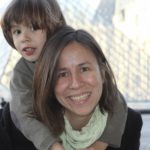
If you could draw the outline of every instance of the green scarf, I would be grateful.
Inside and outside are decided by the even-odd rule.
[[[65,116],[64,115],[65,125],[65,130],[60,137],[60,138],[62,141],[63,145],[65,149],[66,150],[74,150],[84,148],[86,148],[93,144],[102,134],[105,128],[107,121],[108,114],[106,111],[103,115],[101,112],[99,108],[99,106],[98,105],[93,113],[91,118],[86,126],[81,129],[81,131],[73,130],[69,122]]]

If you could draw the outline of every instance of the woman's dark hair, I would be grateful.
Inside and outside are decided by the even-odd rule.
[[[44,29],[47,31],[47,37],[52,36],[53,33],[59,28],[66,24],[66,23],[60,8],[56,0],[12,0],[10,4],[8,6],[2,18],[1,25],[4,36],[9,44],[14,48],[15,48],[15,46],[13,42],[11,30],[13,22],[18,24],[22,23],[26,25],[31,25],[35,28]]]
[[[115,103],[118,99],[118,92],[114,76],[110,66],[103,53],[102,50],[99,45],[95,40],[90,34],[83,30],[76,30],[70,27],[66,26],[59,30],[53,37],[48,40],[37,63],[36,69],[34,77],[34,82],[33,86],[34,90],[34,103],[33,101],[34,107],[34,111],[38,119],[44,122],[49,128],[52,133],[56,136],[60,135],[64,129],[64,120],[63,116],[64,114],[63,107],[60,105],[55,96],[54,91],[56,80],[56,70],[58,63],[59,58],[62,51],[66,46],[72,42],[76,42],[87,48],[93,52],[93,53],[96,58],[101,71],[105,73],[101,76],[105,79],[104,80],[102,95],[99,102],[99,106],[102,113],[106,111],[111,114],[114,110],[114,105]]]

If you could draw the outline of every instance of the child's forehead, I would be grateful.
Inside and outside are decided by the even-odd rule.
[[[29,26],[29,23],[25,23],[24,21],[20,22],[13,21],[11,24],[11,27],[24,26]],[[31,26],[31,23],[30,24]]]
[[[8,18],[10,25],[18,24],[22,24],[27,26],[33,24],[38,24],[38,23],[41,18],[41,15],[40,17],[34,14],[30,14],[30,15],[26,13],[20,13],[20,15],[19,15],[15,13],[11,15],[8,17]]]
[[[28,27],[33,25],[34,24],[39,24],[37,22],[33,22],[33,19],[32,21],[30,20],[25,20],[27,21],[21,20],[16,20],[18,21],[13,20],[10,24],[11,27],[22,26],[24,26]]]

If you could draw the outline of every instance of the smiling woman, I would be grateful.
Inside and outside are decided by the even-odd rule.
[[[34,79],[34,111],[36,117],[47,125],[54,136],[60,138],[63,144],[64,148],[68,150],[83,149],[90,147],[96,150],[100,149],[99,145],[95,144],[99,139],[104,144],[103,149],[111,149],[113,146],[110,141],[107,141],[102,138],[104,135],[110,120],[112,120],[112,116],[117,116],[115,104],[122,99],[116,85],[115,79],[111,68],[100,47],[93,37],[84,30],[75,30],[70,27],[63,27],[50,39],[48,41],[37,63]],[[138,150],[139,146],[140,132],[142,124],[141,117],[140,115],[133,112],[133,114],[129,111],[127,122],[120,122],[121,120],[118,116],[115,123],[110,126],[113,131],[117,125],[119,130],[118,121],[125,126],[129,125],[129,128],[134,129],[129,118],[132,117],[138,116],[139,124],[135,131],[135,135],[130,139],[128,137],[130,133],[126,128],[122,130],[123,137],[116,137],[117,141],[121,141],[120,149],[124,150],[124,145],[129,149]],[[111,130],[109,137],[113,136]],[[124,113],[119,116],[125,117]],[[131,139],[132,144],[128,143]],[[117,107],[121,108],[121,104]]]
[[[74,121],[80,119],[80,117],[82,117],[86,116],[85,119],[86,121],[86,117],[90,119],[93,110],[98,103],[100,98],[102,94],[102,91],[103,81],[100,69],[96,59],[92,52],[77,42],[72,42],[66,46],[60,56],[59,61],[57,68],[57,75],[55,75],[59,78],[56,80],[55,90],[55,94],[57,98],[57,99],[60,103],[62,105],[66,108],[65,114],[69,119],[70,117],[70,121]],[[82,127],[75,127],[76,129],[80,129]]]

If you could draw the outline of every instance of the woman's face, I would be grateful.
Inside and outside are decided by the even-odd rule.
[[[102,89],[103,81],[99,67],[99,66],[95,57],[93,53],[88,49],[84,47],[80,44],[76,42],[71,42],[73,43],[68,44],[63,50],[60,56],[58,65],[57,70],[57,77],[55,89],[55,93],[56,97],[60,103],[65,109],[65,112],[66,116],[71,117],[80,117],[85,116],[89,117],[94,109],[95,107],[98,103],[102,94]]]

